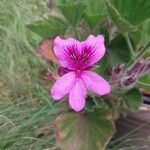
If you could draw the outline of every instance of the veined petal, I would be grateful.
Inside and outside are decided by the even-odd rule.
[[[72,38],[64,39],[62,39],[58,36],[57,36],[54,41],[54,52],[58,60],[61,65],[61,66],[65,67],[69,69],[74,69],[71,63],[70,56],[68,49],[68,48],[72,48],[72,47],[76,50],[74,51],[78,51],[79,50],[80,52],[80,42]]]
[[[51,89],[51,95],[53,99],[58,100],[62,98],[68,93],[69,93],[69,92],[73,86],[76,80],[76,76],[74,72],[70,72],[66,74],[59,78],[54,84]]]
[[[96,94],[100,95],[104,95],[110,93],[111,88],[108,82],[102,77],[95,73],[90,71],[84,71],[81,77],[86,85],[87,87],[88,88],[94,92]]]
[[[84,108],[85,104],[86,92],[87,94],[85,85],[82,80],[83,79],[77,78],[77,79],[74,86],[73,87],[70,91],[69,94],[69,104],[71,107],[72,108],[77,112],[82,110]]]
[[[104,56],[106,48],[105,50],[104,39],[103,35],[100,35],[96,36],[90,35],[86,40],[82,42],[82,47],[84,50],[84,47],[91,47],[92,51],[90,55],[91,55],[89,58],[89,59],[85,65],[85,67],[91,66],[92,65],[98,61]]]

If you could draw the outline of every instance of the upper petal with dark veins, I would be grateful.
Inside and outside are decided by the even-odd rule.
[[[57,36],[54,42],[54,50],[55,54],[57,57],[59,62],[62,66],[67,68],[71,70],[85,70],[101,59],[104,55],[105,54],[105,50],[104,39],[102,35],[95,36],[91,35],[83,42],[80,42],[72,38],[71,38],[64,40],[58,37]]]

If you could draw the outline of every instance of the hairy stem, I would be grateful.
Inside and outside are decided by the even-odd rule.
[[[136,58],[138,59],[142,57],[143,57],[143,56],[148,48],[150,47],[150,40],[139,52],[138,54],[137,52]]]
[[[131,42],[129,38],[129,35],[128,34],[124,34],[125,39],[127,43],[131,56],[131,60],[133,60],[134,62],[135,55]]]
[[[74,35],[76,38],[76,39],[80,40],[80,37],[77,31],[77,28],[76,27],[72,27],[74,34]]]

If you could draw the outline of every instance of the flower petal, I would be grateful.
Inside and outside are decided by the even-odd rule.
[[[71,107],[72,108],[77,112],[82,110],[84,108],[85,104],[86,92],[87,94],[86,89],[86,88],[82,80],[82,79],[77,78],[76,82],[72,89],[70,90],[69,97],[69,104]]]
[[[104,95],[110,93],[111,88],[108,82],[100,76],[97,74],[93,72],[89,71],[84,71],[81,77],[86,85],[88,89],[89,88],[90,89],[95,93],[99,95]]]
[[[106,48],[105,50],[104,39],[105,38],[101,35],[96,36],[96,37],[92,35],[90,35],[86,40],[82,42],[82,46],[83,48],[87,46],[90,47],[92,47],[93,48],[91,57],[88,62],[88,66],[90,66],[97,62],[98,61],[104,56]]]
[[[73,68],[71,64],[70,65],[70,61],[68,57],[67,51],[68,47],[76,46],[76,50],[79,50],[80,52],[80,42],[72,38],[64,39],[62,39],[58,36],[57,36],[54,41],[54,52],[58,60],[61,65],[61,66],[65,67],[69,69],[72,69]]]
[[[73,86],[76,80],[76,76],[74,72],[70,72],[66,74],[61,77],[56,81],[52,87],[51,91],[51,95],[53,99],[58,100],[62,98],[68,93],[69,93],[69,92]]]

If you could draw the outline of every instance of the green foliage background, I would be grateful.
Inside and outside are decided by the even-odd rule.
[[[54,135],[51,126],[51,122],[52,120],[58,112],[60,104],[53,105],[53,101],[51,101],[48,94],[45,90],[42,85],[45,85],[46,91],[48,88],[48,84],[42,80],[41,73],[42,70],[47,67],[47,64],[35,56],[34,51],[38,42],[42,39],[35,34],[31,33],[25,26],[25,24],[28,24],[41,18],[47,18],[47,13],[46,2],[42,0],[1,0],[0,3],[0,149],[3,150],[5,149],[10,150],[27,150],[32,149],[36,150],[53,147],[55,142],[54,141]]]

